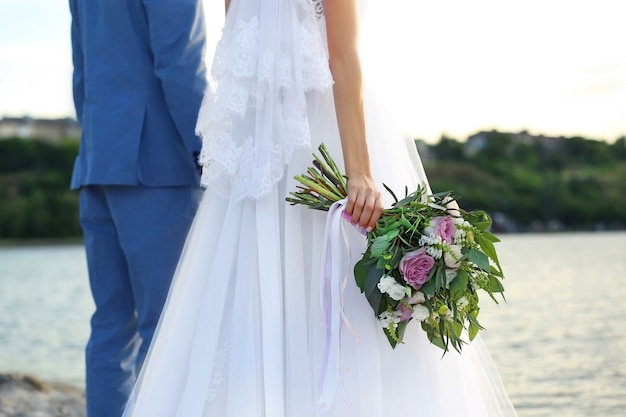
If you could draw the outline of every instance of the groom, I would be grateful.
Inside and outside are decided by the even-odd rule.
[[[152,338],[187,233],[200,197],[199,174],[195,159],[201,143],[194,133],[196,118],[206,84],[204,58],[205,31],[201,0],[69,0],[72,17],[73,79],[75,109],[82,128],[80,151],[75,163],[71,187],[80,190],[80,222],[83,230],[91,289],[96,308],[91,320],[91,333],[86,349],[86,396],[88,417],[117,417],[121,415]]]

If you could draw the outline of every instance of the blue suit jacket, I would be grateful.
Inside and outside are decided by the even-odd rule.
[[[75,163],[71,186],[76,189],[88,184],[166,186],[192,185],[198,183],[199,176],[194,151],[198,151],[201,144],[194,132],[197,115],[206,85],[206,70],[204,62],[205,31],[201,0],[69,0],[72,17],[72,37],[74,72],[73,79],[76,113],[82,128],[80,151]]]

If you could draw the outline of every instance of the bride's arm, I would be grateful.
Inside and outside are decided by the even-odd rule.
[[[225,0],[225,10],[227,13],[229,6],[231,0]]]
[[[365,128],[361,68],[358,46],[359,21],[357,0],[325,0],[324,5],[327,28],[330,68],[335,82],[334,87],[335,104],[349,189],[346,212],[351,215],[354,223],[358,223],[363,227],[370,229],[374,227],[383,210],[383,198],[372,177]]]

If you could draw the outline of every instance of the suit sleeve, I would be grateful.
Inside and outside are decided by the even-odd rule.
[[[72,18],[71,25],[71,38],[72,50],[73,72],[72,79],[74,104],[77,118],[80,124],[82,120],[83,105],[85,95],[84,76],[84,69],[83,52],[81,43],[80,18],[78,9],[77,0],[70,0],[70,10]]]
[[[201,0],[144,0],[145,11],[147,16],[151,47],[154,59],[156,77],[160,78],[169,111],[180,134],[184,139],[187,148],[191,154],[199,149],[200,142],[195,134],[195,127],[199,109],[206,86],[206,70],[204,59],[206,35],[204,17]]]

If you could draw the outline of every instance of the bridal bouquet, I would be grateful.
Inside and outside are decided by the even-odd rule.
[[[497,303],[495,295],[504,291],[502,283],[503,275],[494,246],[499,239],[487,230],[491,224],[490,216],[481,211],[468,212],[456,206],[455,197],[448,193],[428,194],[425,188],[420,186],[411,193],[405,190],[405,197],[399,200],[391,189],[385,186],[395,200],[391,208],[385,209],[375,228],[367,234],[367,249],[355,266],[354,273],[356,283],[374,311],[392,347],[402,342],[407,324],[412,320],[419,321],[430,342],[447,352],[450,345],[460,353],[467,337],[471,341],[482,328],[477,318],[479,311],[479,292],[484,291]],[[294,177],[300,184],[287,200],[293,205],[301,204],[313,209],[328,211],[333,203],[347,197],[347,179],[340,172],[323,144],[318,148],[322,156],[314,155],[313,166],[308,168],[306,174]]]

